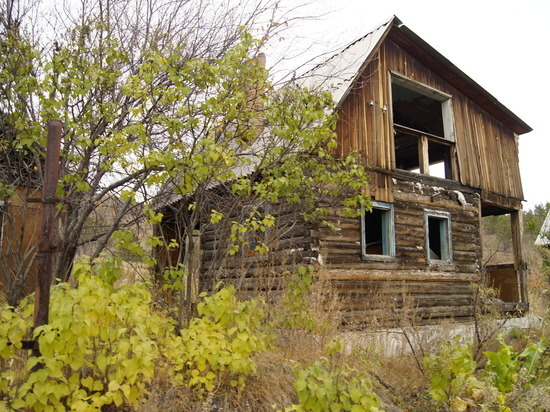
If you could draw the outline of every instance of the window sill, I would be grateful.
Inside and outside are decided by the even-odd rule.
[[[449,260],[428,260],[427,263],[430,266],[451,266],[453,265],[453,261]]]
[[[361,260],[364,261],[379,261],[388,262],[395,261],[396,257],[395,256],[385,255],[363,255],[365,254],[361,255]]]

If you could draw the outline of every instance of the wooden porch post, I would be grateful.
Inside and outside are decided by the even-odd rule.
[[[517,273],[520,301],[528,305],[527,278],[528,269],[522,243],[523,239],[523,220],[522,209],[520,208],[519,210],[511,212],[510,217],[511,221],[512,237],[514,253],[514,268]]]

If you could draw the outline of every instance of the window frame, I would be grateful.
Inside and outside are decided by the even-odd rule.
[[[428,264],[433,265],[453,265],[453,260],[451,213],[446,212],[429,210],[424,210],[425,243],[426,259]],[[440,231],[439,231],[441,254],[442,255],[440,259],[434,259],[430,257],[430,218],[437,219],[444,223],[444,230],[441,229],[441,222],[440,225]]]
[[[396,143],[394,137],[399,129],[417,138],[418,154],[418,159],[420,174],[430,175],[430,156],[429,143],[432,142],[440,146],[448,146],[448,170],[445,171],[445,179],[454,180],[458,180],[458,168],[456,162],[456,138],[452,105],[452,96],[426,85],[406,77],[396,72],[390,71],[390,96],[392,96],[392,104],[391,119],[393,131],[392,137],[393,153],[393,168],[397,169]],[[393,84],[397,85],[428,97],[441,103],[442,124],[443,130],[443,136],[433,135],[423,131],[394,123],[393,95]],[[403,170],[412,171],[407,169]]]
[[[368,254],[367,251],[366,236],[367,232],[366,221],[366,214],[371,212],[363,208],[363,212],[361,216],[361,259],[368,261],[376,260],[379,261],[386,261],[395,259],[396,253],[395,230],[395,218],[394,205],[386,202],[372,201],[372,209],[376,209],[384,211],[382,218],[382,250],[389,253],[377,254]]]

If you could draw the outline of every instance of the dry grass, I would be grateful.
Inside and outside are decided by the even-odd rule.
[[[346,346],[343,354],[332,358],[335,366],[347,365],[370,377],[375,390],[382,402],[383,409],[387,411],[429,411],[446,410],[440,405],[436,405],[428,396],[429,383],[423,373],[422,358],[427,353],[438,353],[441,342],[451,341],[458,332],[469,339],[466,329],[456,332],[465,326],[449,320],[443,320],[436,326],[420,326],[420,319],[416,316],[413,302],[404,288],[399,297],[402,303],[397,307],[395,298],[385,295],[380,297],[380,302],[374,302],[385,309],[360,330],[343,332],[339,326],[338,298],[325,283],[317,282],[309,293],[303,306],[308,318],[313,321],[314,328],[278,325],[274,327],[273,344],[269,351],[256,356],[257,373],[248,377],[245,389],[240,391],[225,384],[216,388],[204,398],[198,399],[191,389],[185,386],[174,387],[167,370],[160,369],[148,389],[149,393],[146,401],[141,404],[137,410],[141,412],[200,411],[273,411],[273,404],[282,409],[298,401],[293,387],[296,367],[306,366],[326,355],[325,350],[327,343],[340,338]],[[550,399],[549,387],[542,385],[532,385],[509,394],[513,411],[550,410],[547,399]],[[528,339],[535,340],[542,336],[550,337],[550,321],[540,293],[531,296],[531,305],[539,316],[546,315],[544,322],[530,330],[511,332],[508,342],[519,352]],[[477,328],[482,337],[483,345],[478,351],[496,348],[494,337],[505,329],[496,323],[497,313],[488,313],[478,318]],[[272,314],[270,321],[275,320],[276,315],[285,315],[284,299],[280,299],[270,305]]]

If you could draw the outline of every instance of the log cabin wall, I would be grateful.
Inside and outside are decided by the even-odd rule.
[[[296,270],[297,265],[318,263],[319,252],[312,240],[312,223],[304,221],[299,207],[289,204],[269,205],[269,210],[262,210],[275,217],[275,225],[263,232],[247,233],[244,237],[245,242],[234,254],[229,253],[235,243],[231,241],[230,235],[231,231],[230,221],[239,222],[246,218],[251,207],[257,209],[258,205],[244,203],[244,207],[236,208],[232,205],[220,211],[231,218],[224,223],[212,224],[206,220],[201,222],[200,238],[201,248],[201,290],[212,290],[219,282],[235,286],[243,297],[262,295],[271,300],[276,300],[284,288],[291,272]],[[255,251],[255,245],[261,241],[270,248],[266,254]]]
[[[394,189],[395,235],[395,256],[388,259],[362,260],[361,219],[343,219],[336,210],[331,218],[340,229],[335,232],[327,228],[319,228],[313,232],[314,241],[319,243],[323,265],[320,271],[321,279],[329,280],[339,297],[344,321],[352,325],[365,322],[373,318],[379,320],[405,311],[408,304],[425,321],[442,317],[464,317],[472,314],[474,297],[470,283],[478,281],[481,250],[479,229],[479,197],[467,187],[449,189],[397,178],[393,182]],[[448,213],[450,225],[452,257],[449,262],[437,264],[429,263],[425,211]]]
[[[365,220],[345,218],[339,209],[333,207],[330,217],[337,231],[304,221],[296,209],[278,206],[268,212],[276,216],[277,226],[260,235],[271,250],[267,255],[256,254],[251,248],[243,247],[233,255],[229,255],[229,227],[203,221],[200,226],[202,288],[211,289],[220,281],[236,286],[244,296],[260,292],[276,298],[284,286],[286,270],[294,270],[297,264],[312,263],[317,265],[321,285],[337,295],[344,322],[353,326],[368,322],[389,323],[397,316],[419,316],[424,323],[444,317],[467,318],[474,314],[475,291],[471,284],[480,280],[481,252],[480,218],[482,214],[511,212],[513,232],[519,237],[521,230],[521,201],[523,197],[518,162],[517,134],[527,133],[531,129],[450,63],[413,34],[395,18],[346,49],[359,52],[368,50],[368,63],[358,71],[353,56],[335,63],[336,55],[325,68],[318,68],[318,77],[324,82],[331,77],[332,69],[349,65],[359,75],[349,89],[347,84],[356,74],[337,73],[332,84],[339,93],[339,118],[336,129],[341,155],[356,150],[360,151],[373,172],[366,191],[376,203],[381,221],[391,212],[393,244],[381,239],[379,248],[392,250],[369,257]],[[440,102],[443,134],[422,135],[426,130],[402,130],[404,125],[394,127],[393,83],[406,89],[419,84],[432,100]],[[396,153],[395,140],[418,143],[418,158],[406,167],[403,155]],[[225,203],[230,210],[219,210],[236,222],[243,218],[242,212],[250,206],[245,201],[228,197]],[[430,162],[423,154],[444,159],[445,178],[429,176]],[[519,247],[512,270],[519,280],[524,279],[524,261]],[[510,299],[526,299],[525,288],[521,286]],[[448,239],[433,240],[433,234],[439,230],[448,234]],[[415,156],[413,143],[410,158]],[[427,246],[436,243],[435,250]]]
[[[480,107],[470,99],[388,38],[383,43],[363,72],[340,107],[337,133],[340,139],[342,154],[354,149],[361,151],[370,165],[376,170],[391,170],[395,168],[391,103],[391,72],[398,74],[451,96],[456,146],[458,169],[456,179],[463,184],[479,190],[490,199],[492,203],[503,203],[502,206],[517,210],[523,197],[519,168],[518,150],[516,136],[512,130]],[[377,177],[371,193],[380,200],[392,202],[391,180],[386,177]]]

